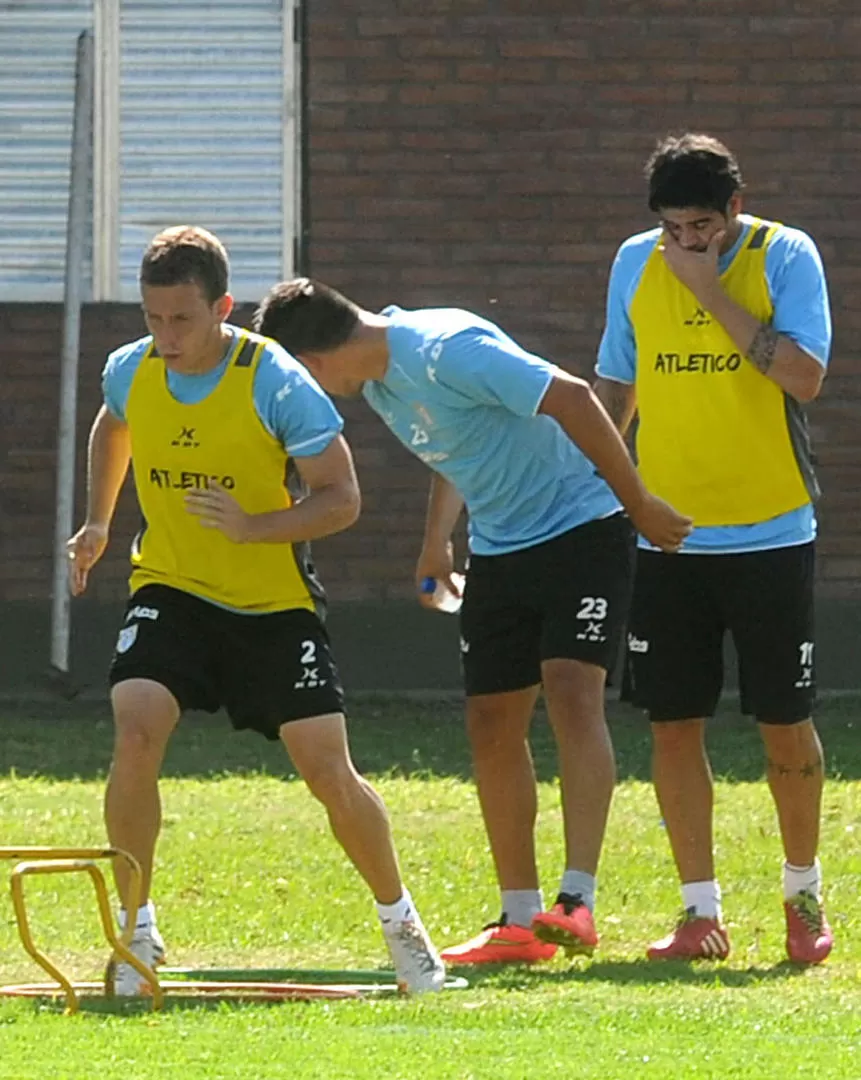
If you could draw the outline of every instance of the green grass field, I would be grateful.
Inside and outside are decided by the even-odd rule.
[[[177,1001],[155,1016],[139,1003],[88,1003],[77,1017],[65,1018],[58,1005],[0,999],[0,1078],[128,1080],[182,1075],[184,1080],[243,1077],[519,1080],[525,1077],[861,1078],[861,854],[861,701],[838,701],[822,707],[820,725],[829,760],[822,852],[830,916],[839,940],[832,959],[820,969],[799,971],[783,963],[780,852],[756,731],[728,710],[710,734],[715,772],[719,871],[734,953],[722,966],[650,965],[642,959],[645,944],[668,929],[679,908],[678,888],[648,777],[648,731],[640,718],[614,705],[611,716],[620,776],[601,870],[598,915],[603,944],[594,959],[470,974],[470,988],[418,1001],[387,999],[324,1003],[225,1004]],[[374,968],[387,964],[371,901],[328,833],[323,812],[296,779],[280,749],[250,735],[232,735],[223,717],[185,720],[171,748],[163,789],[165,817],[155,895],[172,965],[233,967]],[[367,698],[355,703],[351,737],[358,764],[375,781],[390,806],[406,879],[438,944],[451,944],[497,915],[497,897],[469,770],[459,703]],[[0,707],[0,836],[3,844],[101,844],[101,796],[112,736],[104,705]],[[34,926],[49,951],[80,978],[97,977],[105,957],[88,885],[50,877],[29,883]],[[552,744],[543,718],[537,718],[533,742],[540,787],[539,849],[545,893],[553,895],[561,867],[561,824]],[[5,884],[8,868],[0,863],[0,982],[41,979],[19,946]]]

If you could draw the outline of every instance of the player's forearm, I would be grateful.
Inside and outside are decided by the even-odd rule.
[[[800,402],[811,401],[818,395],[824,375],[824,369],[815,359],[807,354],[788,337],[779,333],[732,300],[718,282],[701,300],[704,306],[727,332],[745,358],[763,374]]]
[[[425,526],[424,541],[425,548],[448,543],[463,509],[464,501],[457,489],[446,479],[437,473],[434,473],[431,482]]]
[[[594,392],[622,436],[626,434],[631,423],[636,409],[636,402],[635,389],[633,385],[605,378],[599,376],[594,385]]]
[[[130,439],[127,425],[113,417],[103,404],[91,428],[88,446],[87,504],[87,524],[109,528],[118,497],[128,470],[130,455]]]
[[[544,397],[539,411],[554,418],[569,437],[595,465],[602,477],[612,489],[630,515],[635,518],[647,497],[647,492],[639,476],[621,435],[596,395],[585,381],[565,374],[554,377]]]
[[[320,539],[344,530],[356,521],[360,513],[361,501],[358,486],[348,481],[315,489],[307,496],[292,506],[283,510],[247,515],[247,533],[245,540],[249,543],[295,543]]]

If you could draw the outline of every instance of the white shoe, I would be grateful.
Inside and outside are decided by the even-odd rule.
[[[109,964],[106,979],[107,984],[113,983],[113,992],[115,996],[142,996],[151,994],[150,984],[128,963],[113,957]],[[136,929],[129,946],[133,955],[152,970],[164,962],[165,952],[163,940],[156,926],[152,925]]]
[[[441,991],[445,980],[445,967],[419,917],[416,913],[412,919],[383,925],[383,932],[395,969],[398,986],[402,993],[416,994]]]

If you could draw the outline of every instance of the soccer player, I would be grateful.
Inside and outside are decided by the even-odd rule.
[[[792,961],[816,963],[828,956],[833,940],[822,905],[822,879],[817,853],[823,773],[822,749],[810,715],[814,700],[813,592],[816,481],[802,404],[816,398],[823,380],[832,336],[824,270],[814,242],[804,232],[742,213],[742,178],[736,158],[721,142],[706,135],[690,134],[662,141],[647,164],[649,208],[659,216],[659,226],[627,239],[615,257],[609,285],[606,328],[599,351],[597,392],[623,433],[638,410],[637,453],[644,483],[692,518],[696,526],[677,557],[669,558],[641,537],[627,646],[627,690],[632,701],[648,711],[652,728],[654,784],[681,882],[684,913],[675,930],[648,950],[650,958],[724,958],[730,950],[713,858],[711,773],[704,745],[705,719],[715,711],[723,681],[722,646],[726,631],[732,635],[739,659],[742,712],[756,716],[765,748],[768,782],[776,806],[785,859],[783,877],[788,955]]]
[[[400,985],[411,993],[440,989],[445,971],[401,880],[384,804],[352,764],[346,736],[342,687],[322,618],[324,597],[310,560],[307,542],[349,527],[359,515],[360,495],[340,416],[305,368],[275,344],[229,324],[228,259],[220,240],[201,228],[181,226],[157,234],[143,256],[139,280],[148,335],[111,353],[103,373],[104,402],[90,432],[87,517],[69,544],[72,592],[83,593],[91,570],[104,551],[118,494],[131,460],[144,526],[132,549],[131,594],[110,671],[116,742],[104,804],[109,842],[134,854],[143,869],[145,890],[141,910],[119,916],[136,919],[131,951],[149,966],[162,961],[163,948],[149,891],[160,818],[158,779],[165,748],[183,710],[225,708],[235,729],[251,729],[284,745],[311,792],[324,804],[334,834],[372,891]],[[129,964],[116,965],[115,991],[124,996],[143,992],[145,985]],[[129,877],[118,867],[117,885],[124,907]]]
[[[688,531],[689,522],[643,488],[622,440],[586,382],[523,350],[497,326],[465,310],[447,309],[365,311],[324,284],[304,278],[277,285],[261,305],[254,325],[290,349],[332,394],[350,396],[360,392],[400,441],[434,470],[424,544],[417,566],[417,582],[428,576],[453,585],[452,531],[465,502],[468,513],[471,552],[461,615],[462,656],[467,698],[467,723],[480,802],[501,892],[501,917],[468,942],[443,951],[443,958],[455,963],[530,962],[551,957],[560,943],[569,951],[591,952],[598,940],[593,917],[597,866],[615,778],[614,756],[603,713],[606,670],[614,660],[629,599],[633,552],[632,520],[660,549],[674,551]],[[565,834],[565,870],[553,909],[545,912],[535,862],[536,783],[527,740],[530,721],[542,684],[559,754]]]

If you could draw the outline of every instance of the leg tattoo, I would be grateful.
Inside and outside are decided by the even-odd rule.
[[[822,767],[821,763],[817,761],[805,763],[796,770],[792,767],[781,763],[776,762],[768,758],[766,763],[768,771],[782,777],[791,775],[797,771],[800,776],[804,778],[811,778],[821,771]]]

